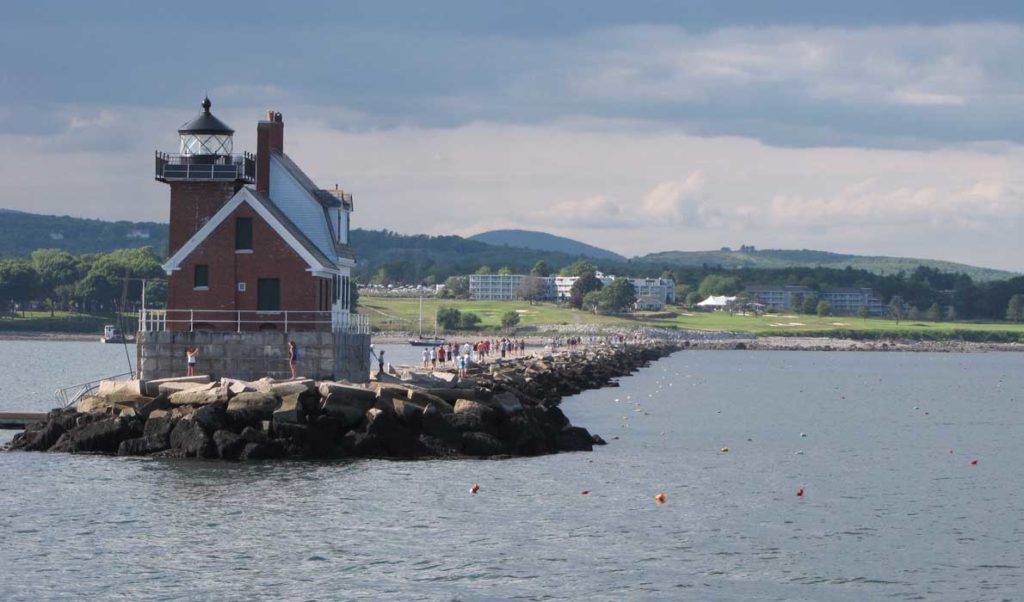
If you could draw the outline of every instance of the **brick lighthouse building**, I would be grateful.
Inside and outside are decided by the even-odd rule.
[[[209,98],[202,102],[202,112],[180,128],[178,154],[156,152],[154,177],[170,187],[169,258],[163,266],[168,276],[166,310],[146,310],[140,322],[139,369],[148,380],[184,373],[186,348],[199,348],[199,372],[245,379],[288,374],[287,342],[294,339],[299,349],[299,372],[309,377],[366,380],[368,372],[369,325],[350,311],[350,272],[356,261],[349,243],[349,219],[354,208],[351,194],[338,189],[321,189],[284,153],[284,123],[281,113],[271,112],[257,124],[257,154],[233,152],[233,130],[213,115]]]

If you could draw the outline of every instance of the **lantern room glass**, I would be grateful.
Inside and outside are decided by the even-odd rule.
[[[184,134],[180,136],[180,154],[185,155],[232,155],[233,147],[232,135],[214,134]]]

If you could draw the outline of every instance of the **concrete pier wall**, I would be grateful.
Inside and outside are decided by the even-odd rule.
[[[326,332],[248,332],[160,331],[137,333],[137,363],[142,379],[151,380],[185,375],[186,371],[186,350],[194,345],[199,351],[196,370],[197,374],[209,374],[214,378],[227,377],[245,380],[254,380],[267,376],[287,379],[290,375],[288,360],[288,340],[294,340],[299,351],[297,373],[302,376],[319,379],[345,379],[355,383],[368,381],[370,335]]]

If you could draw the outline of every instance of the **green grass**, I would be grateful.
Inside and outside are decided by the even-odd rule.
[[[448,300],[442,299],[423,299],[423,333],[433,333],[433,317],[438,307],[450,307],[477,314],[484,328],[499,328],[501,315],[510,310],[519,312],[522,326],[573,324],[593,324],[628,327],[646,326],[698,330],[744,332],[763,335],[800,336],[845,336],[869,338],[899,337],[929,339],[962,338],[984,340],[991,335],[998,340],[1024,340],[1024,324],[1002,323],[900,321],[899,325],[893,320],[847,316],[819,317],[789,313],[758,315],[731,315],[720,312],[687,312],[676,308],[676,317],[665,317],[664,312],[631,314],[626,316],[600,316],[547,303],[532,306],[526,302]],[[416,330],[419,299],[362,297],[359,306],[359,313],[369,316],[373,326],[381,330]]]

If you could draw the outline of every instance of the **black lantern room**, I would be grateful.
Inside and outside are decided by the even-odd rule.
[[[231,155],[233,151],[233,143],[232,138],[234,131],[210,112],[211,102],[207,96],[202,103],[203,112],[193,119],[179,128],[178,132],[180,137],[180,154],[187,156],[220,156]]]

